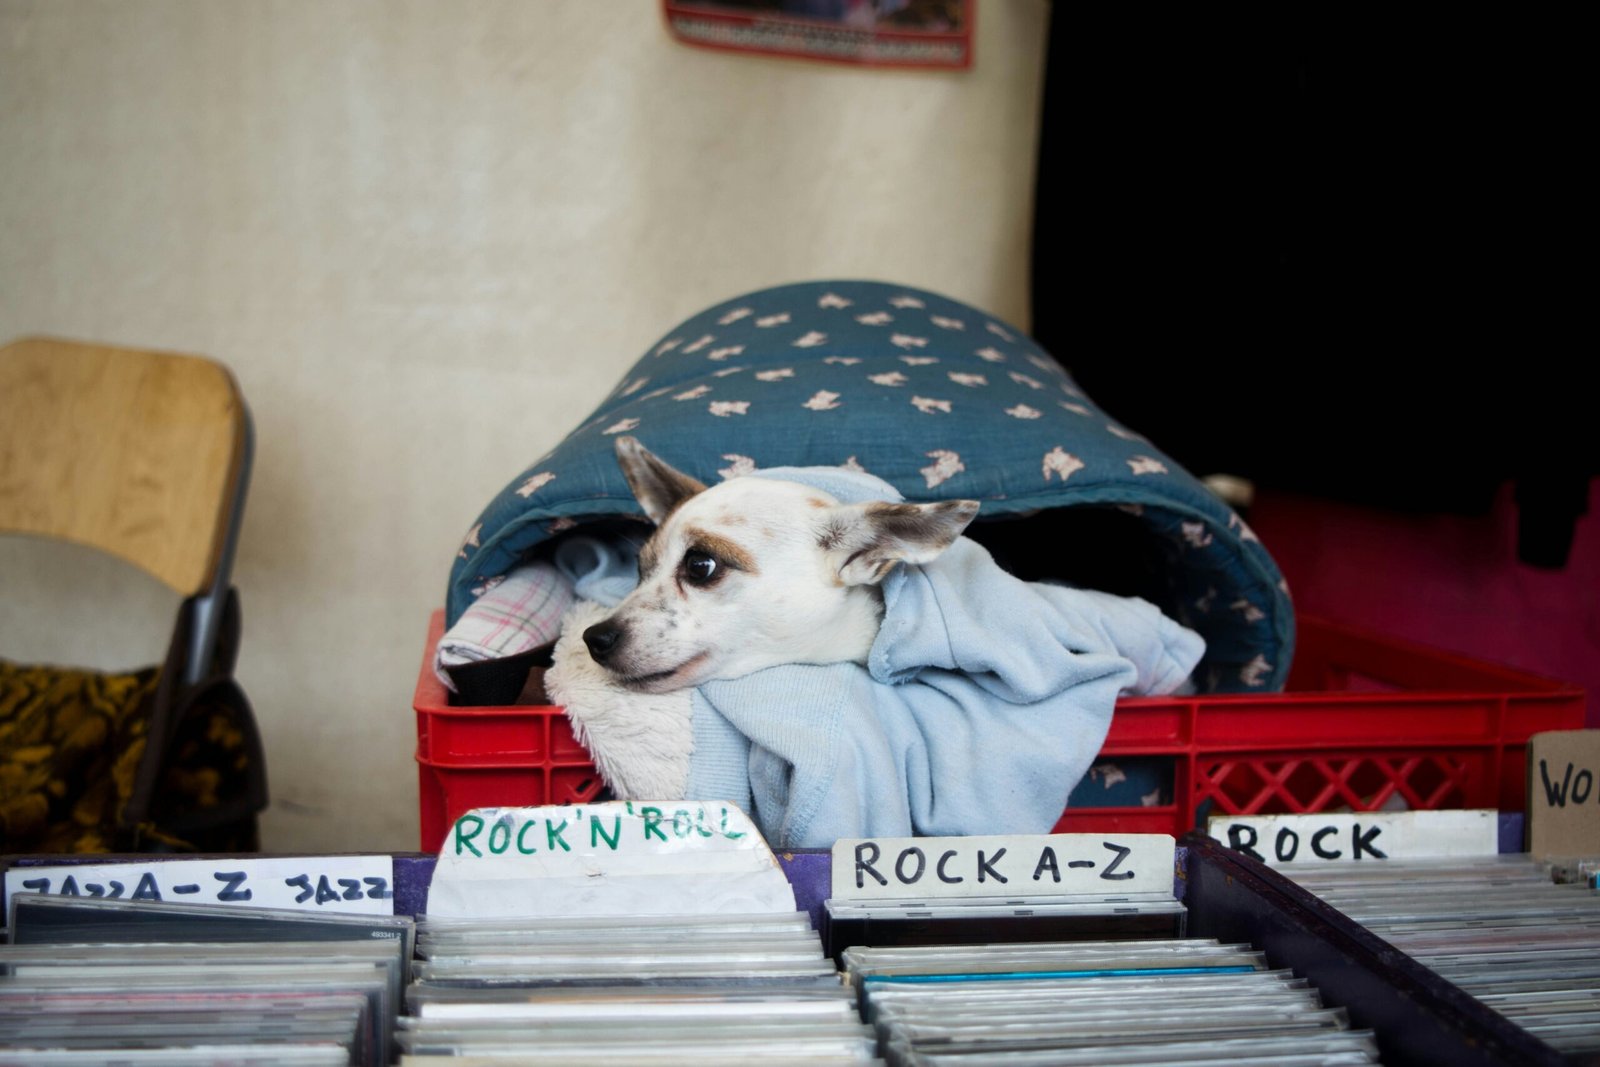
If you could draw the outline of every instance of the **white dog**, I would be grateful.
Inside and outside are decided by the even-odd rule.
[[[978,512],[978,501],[843,504],[826,493],[797,483],[762,477],[740,477],[709,488],[657,458],[632,437],[615,441],[619,464],[632,492],[658,529],[639,552],[640,584],[608,617],[582,631],[590,655],[616,683],[639,692],[660,693],[689,688],[709,680],[739,677],[769,666],[865,661],[882,619],[883,605],[878,583],[899,563],[920,564],[933,560],[956,540]]]

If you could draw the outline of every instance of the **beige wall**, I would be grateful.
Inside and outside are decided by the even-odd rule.
[[[815,277],[873,277],[936,289],[1025,324],[1027,240],[1047,5],[1043,0],[985,0],[971,72],[885,72],[715,53],[675,44],[663,29],[655,0],[515,0],[459,3],[200,0],[0,0],[0,340],[40,333],[213,355],[233,367],[255,416],[260,451],[236,570],[246,627],[239,673],[264,729],[274,804],[262,823],[271,850],[411,849],[418,843],[412,694],[428,613],[442,602],[449,562],[470,519],[511,476],[573,428],[651,341],[687,314],[753,287]],[[152,580],[56,546],[4,538],[0,543],[0,656],[130,667],[159,658],[175,601]]]

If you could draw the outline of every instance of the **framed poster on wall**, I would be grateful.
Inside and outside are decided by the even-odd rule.
[[[798,57],[882,67],[964,69],[971,65],[974,0],[664,0],[664,15],[670,32],[685,43],[723,50]]]

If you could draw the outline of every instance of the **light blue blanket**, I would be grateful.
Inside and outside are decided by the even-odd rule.
[[[1142,601],[1050,584],[1024,582],[1004,572],[978,543],[963,537],[932,564],[897,568],[883,583],[886,614],[867,664],[788,665],[701,686],[693,695],[694,746],[686,795],[692,799],[732,799],[749,812],[775,848],[828,847],[839,837],[1049,832],[1104,741],[1119,693],[1169,693],[1184,684],[1205,649],[1201,638]],[[900,499],[900,493],[876,477],[836,468],[759,470],[756,475],[802,481],[847,502]]]

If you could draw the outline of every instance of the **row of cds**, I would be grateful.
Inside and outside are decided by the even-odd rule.
[[[1341,1065],[1379,1062],[1372,1033],[1350,1030],[1344,1010],[1324,1006],[1317,991],[1288,971],[1269,970],[1262,955],[1249,947],[1196,939],[975,945],[952,947],[853,948],[843,953],[847,979],[858,992],[887,1062],[898,1067],[1031,1067],[1035,1065],[1162,1064],[1190,1066],[1217,1064]]]
[[[704,1065],[761,1062],[765,1065],[870,1063],[876,1059],[873,1031],[861,1022],[854,997],[844,988],[805,912],[796,914],[537,920],[419,920],[416,973],[396,1035],[404,1064],[418,1064],[449,1055],[451,1067],[490,1063]]]
[[[1585,884],[1555,884],[1546,865],[1514,855],[1461,861],[1391,861],[1381,864],[1348,863],[1282,871],[1303,887],[1554,1048],[1565,1054],[1600,1052],[1600,894]]]
[[[849,946],[832,959],[805,912],[694,917],[551,915],[487,920],[351,916],[17,894],[9,901],[9,943],[0,946],[0,1065],[185,1064],[419,1064],[450,1056],[452,1067],[519,1062],[582,1065],[857,1064],[1028,1067],[1046,1064],[1331,1065],[1377,1063],[1377,1040],[1294,972],[1272,969],[1254,946],[1150,933],[1147,924],[1181,925],[1182,908],[1132,912],[1099,902],[1110,923],[1090,941],[1062,935],[1047,916],[1035,938],[1006,940],[1031,917],[1016,911],[998,937],[993,914],[903,915],[893,909],[830,917],[841,932],[860,922],[903,940],[918,921],[968,936],[941,945]],[[1281,872],[1563,1054],[1600,1053],[1600,895],[1586,885],[1560,885],[1525,856],[1473,860],[1318,865]]]
[[[395,1015],[402,1000],[413,951],[414,923],[405,917],[348,916],[17,894],[10,899],[8,944],[0,945],[0,1063],[69,1067],[105,1064],[278,1064],[299,1067],[390,1063]]]

